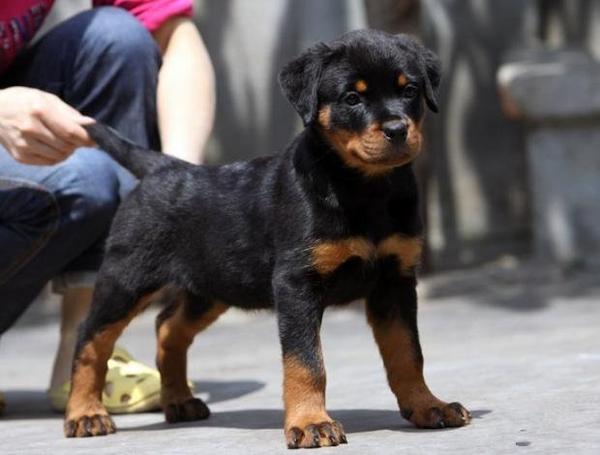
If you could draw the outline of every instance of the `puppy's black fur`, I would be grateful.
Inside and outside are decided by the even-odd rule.
[[[118,211],[111,230],[90,313],[82,327],[73,369],[73,388],[64,425],[67,437],[113,433],[115,427],[99,401],[106,361],[118,336],[130,320],[153,300],[165,300],[167,307],[157,319],[158,349],[157,361],[163,380],[162,403],[168,421],[191,420],[208,417],[208,408],[199,400],[193,398],[186,384],[185,354],[194,335],[216,319],[229,306],[252,309],[274,308],[277,313],[284,364],[285,434],[289,448],[334,445],[347,441],[341,425],[328,417],[325,407],[325,375],[318,332],[325,307],[365,298],[368,316],[402,414],[420,427],[462,426],[470,419],[467,411],[457,403],[446,404],[433,396],[424,383],[416,322],[415,268],[419,256],[422,227],[418,212],[417,187],[410,163],[422,147],[420,130],[426,106],[436,112],[440,72],[436,56],[407,36],[396,36],[374,31],[351,32],[329,44],[318,44],[287,65],[279,76],[283,92],[307,126],[283,154],[220,166],[197,166],[134,146],[101,124],[87,127],[97,144],[142,180]]]

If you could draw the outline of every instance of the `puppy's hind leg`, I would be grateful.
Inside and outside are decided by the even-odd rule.
[[[65,414],[64,432],[66,437],[82,437],[103,435],[114,433],[116,429],[101,400],[107,369],[107,362],[111,355],[116,341],[129,322],[151,302],[159,291],[142,293],[124,289],[112,278],[101,272],[97,282],[89,315],[82,324],[73,362],[71,391]]]
[[[185,291],[179,291],[171,303],[157,318],[156,324],[157,342],[157,365],[161,375],[161,405],[164,411],[166,421],[170,423],[184,421],[200,420],[208,417],[210,413],[205,403],[200,399],[194,398],[187,383],[187,352],[196,334],[208,327],[229,307],[219,302],[211,302],[195,296]]]

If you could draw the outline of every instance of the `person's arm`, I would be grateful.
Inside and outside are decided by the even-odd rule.
[[[157,96],[158,121],[163,153],[194,163],[202,163],[204,148],[211,132],[213,126],[215,106],[215,83],[214,72],[210,58],[198,30],[190,19],[185,17],[173,17],[164,23],[153,34],[162,52],[163,63],[159,73]]]
[[[77,147],[86,146],[91,146],[93,142],[82,125],[93,123],[93,119],[84,116],[54,95],[32,88],[15,86],[0,90],[0,144],[18,161],[28,164],[47,165],[54,164],[68,157]]]

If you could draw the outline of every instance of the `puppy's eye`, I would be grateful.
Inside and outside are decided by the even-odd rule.
[[[419,92],[418,88],[417,86],[413,84],[408,84],[410,85],[405,86],[403,90],[403,93],[404,97],[409,98],[413,98],[417,96]]]
[[[349,92],[345,95],[344,100],[344,102],[352,107],[361,103],[361,97],[355,92]]]

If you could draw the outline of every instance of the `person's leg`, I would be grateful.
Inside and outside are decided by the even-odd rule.
[[[158,148],[158,141],[155,98],[160,56],[152,37],[132,16],[122,10],[108,7],[82,13],[64,22],[52,30],[33,47],[23,54],[11,71],[0,83],[4,86],[19,85],[34,87],[57,95],[82,112],[112,126],[131,139],[143,145]],[[49,266],[41,254],[42,248],[33,251],[22,262],[27,262],[28,269],[20,271],[32,283],[24,294],[19,294],[18,289],[21,284],[19,277],[12,278],[6,286],[0,285],[0,291],[15,298],[5,304],[0,293],[0,313],[5,323],[0,333],[11,325],[49,278],[62,270],[79,272],[98,269],[101,258],[102,233],[93,240],[86,236],[84,252],[70,241],[64,242],[53,233],[44,242],[43,251],[50,251],[57,248],[64,253]],[[89,292],[76,285],[74,289],[66,289],[60,348],[56,358],[52,381],[54,386],[70,373],[69,353],[73,347],[74,333],[89,303]],[[102,156],[110,162],[111,177],[117,176],[117,187],[111,187],[111,215],[101,220],[84,216],[77,221],[104,232],[108,229],[116,203],[136,185],[135,179],[106,155]],[[65,231],[73,230],[75,236],[80,236],[77,223],[72,223],[68,216],[70,208],[66,207],[59,213],[66,218]],[[83,175],[84,199],[99,188],[94,179],[86,181]],[[38,173],[34,172],[23,177],[25,181],[37,183]],[[95,163],[85,161],[83,166],[95,174]],[[70,169],[76,174],[82,167]],[[0,249],[5,242],[0,237]],[[70,166],[70,160],[65,163],[65,168]],[[48,192],[52,197],[55,187]],[[28,220],[35,225],[38,220]],[[4,217],[0,209],[0,221]],[[52,253],[45,256],[56,258]]]
[[[3,253],[0,257],[0,335],[11,326],[50,279],[59,273],[105,234],[119,203],[119,182],[115,170],[115,163],[102,152],[94,149],[80,149],[64,162],[54,166],[30,166],[15,162],[6,151],[0,148],[0,248]]]
[[[135,18],[123,10],[115,8],[98,8],[80,14],[60,24],[20,57],[8,75],[2,81],[3,85],[24,85],[54,93],[84,113],[111,125],[141,145],[157,146],[155,95],[160,58],[157,47],[150,35]],[[70,263],[63,264],[64,268],[78,270],[95,270],[100,263],[101,244],[96,240],[88,243],[89,253],[83,255],[80,249]],[[110,158],[106,157],[113,164],[119,183],[117,190],[122,195],[136,186],[134,178]],[[44,174],[43,170],[20,166],[23,180],[36,183]],[[47,280],[48,272],[38,277],[44,280],[31,287],[27,297],[31,300]],[[38,263],[35,252],[25,259],[33,262],[32,267],[37,270],[44,267]],[[87,166],[91,171],[82,176],[93,174],[94,162],[73,168],[74,172]],[[4,177],[13,177],[13,167],[2,166]],[[109,216],[100,229],[105,232],[110,222]],[[72,161],[68,160],[60,167],[69,167]],[[52,243],[56,240],[52,235],[48,242]],[[6,255],[8,261],[12,261],[11,255]],[[53,268],[51,273],[58,273]]]
[[[92,288],[88,287],[73,287],[63,294],[61,313],[60,340],[53,367],[53,373],[51,377],[50,386],[50,390],[62,387],[70,378],[70,368],[74,354],[74,350],[76,342],[78,326],[87,313],[91,302],[92,294]]]
[[[158,148],[156,109],[156,88],[160,59],[158,49],[150,34],[133,17],[123,10],[115,8],[99,8],[78,15],[61,24],[46,35],[20,62],[15,72],[22,84],[32,86],[54,93],[82,112],[112,126],[128,137],[141,145]],[[97,269],[102,254],[102,241],[94,244],[84,253],[67,265],[63,281],[68,283],[64,288],[60,344],[55,361],[51,381],[51,388],[62,385],[70,373],[70,362],[76,336],[76,330],[88,307],[91,299],[91,290],[85,288],[86,282],[81,278],[90,276],[85,271]],[[120,166],[116,166],[121,198],[135,186],[135,179]],[[60,57],[60,65],[54,65],[48,60],[56,58],[57,52]]]

